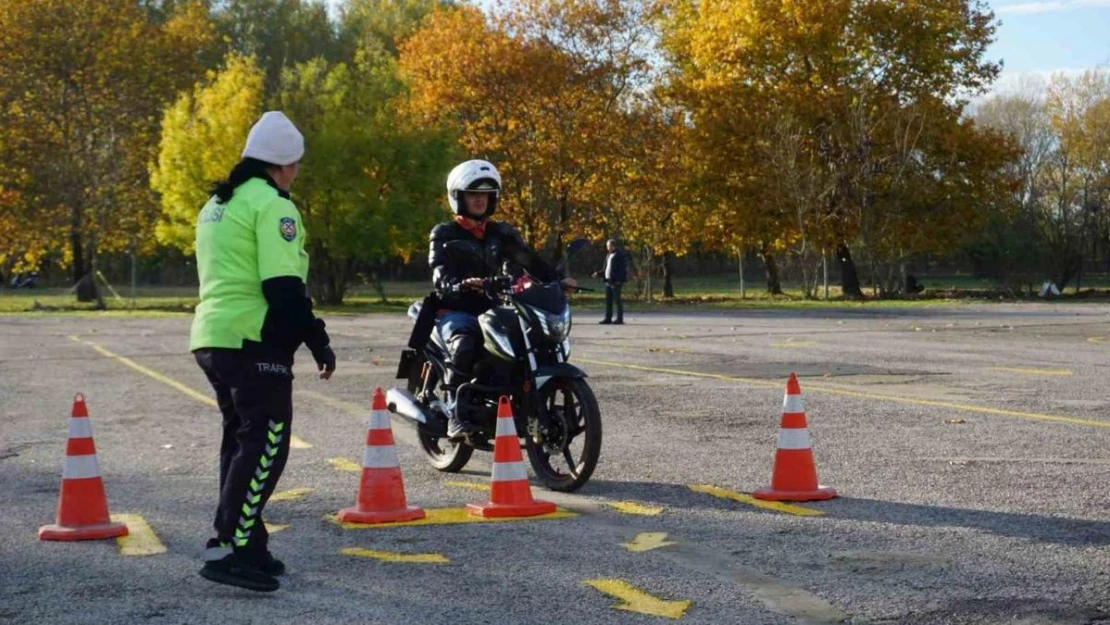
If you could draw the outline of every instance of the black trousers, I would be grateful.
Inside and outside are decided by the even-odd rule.
[[[616,310],[616,321],[623,321],[623,304],[621,292],[623,287],[623,283],[606,283],[606,305],[605,320],[613,320],[613,309],[615,304]]]
[[[262,519],[262,513],[281,476],[287,460],[291,434],[292,406],[292,355],[278,354],[257,344],[248,344],[244,349],[201,349],[194,352],[195,358],[214,388],[223,423],[223,434],[220,453],[220,495],[214,525],[219,541],[240,550],[266,550],[269,536]]]

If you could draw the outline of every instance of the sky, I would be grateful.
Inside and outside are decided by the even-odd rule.
[[[1074,73],[1110,63],[1110,0],[994,0],[990,5],[1001,23],[996,34],[996,41],[988,52],[989,58],[1003,60],[1003,75],[995,86],[995,91],[1003,91],[1016,85],[1024,76],[1038,75],[1046,78],[1056,71]]]
[[[1110,0],[987,0],[1001,24],[996,34],[997,39],[987,54],[993,60],[1002,60],[1004,64],[1003,73],[994,87],[994,91],[1004,91],[1015,87],[1026,75],[1047,78],[1054,72],[1080,73],[1084,70],[1110,63]],[[480,6],[490,4],[490,0],[471,0]],[[332,7],[344,0],[325,0]]]

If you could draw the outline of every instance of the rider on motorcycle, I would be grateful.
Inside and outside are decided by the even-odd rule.
[[[474,366],[482,353],[483,337],[477,317],[497,305],[496,296],[485,289],[483,279],[499,275],[504,261],[510,261],[524,268],[532,277],[545,282],[560,280],[562,276],[525,243],[516,229],[508,223],[489,220],[497,208],[502,181],[496,168],[485,160],[469,160],[455,167],[447,178],[448,202],[455,215],[455,219],[437,225],[431,230],[429,263],[433,271],[433,283],[441,303],[436,318],[436,327],[449,348],[449,363],[443,387],[448,393],[448,439],[460,440],[477,427],[459,418],[454,407],[458,386],[472,379]],[[574,280],[563,280],[568,287],[574,286]]]

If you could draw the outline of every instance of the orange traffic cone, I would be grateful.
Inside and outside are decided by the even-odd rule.
[[[838,495],[833,488],[819,486],[799,384],[792,372],[787,384],[777,449],[774,463],[771,487],[754,491],[753,497],[763,500],[800,502],[832,499]]]
[[[93,436],[83,395],[76,394],[69,422],[69,432],[58,507],[56,524],[43,526],[39,530],[39,540],[75,541],[104,539],[128,535],[128,528],[123,523],[111,523],[103,483],[99,473]]]
[[[556,512],[556,505],[551,502],[533,500],[525,469],[519,441],[515,428],[510,399],[506,396],[502,396],[499,401],[491,485],[491,494],[489,502],[482,504],[471,504],[466,507],[470,514],[485,517],[526,517]]]
[[[374,393],[367,437],[367,444],[363,458],[363,469],[355,507],[340,510],[337,517],[344,522],[371,524],[409,521],[425,518],[424,509],[407,506],[402,475],[392,433],[390,418],[383,392],[378,388]]]

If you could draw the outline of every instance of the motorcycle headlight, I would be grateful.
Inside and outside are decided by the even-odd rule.
[[[572,319],[569,305],[567,305],[560,314],[551,314],[540,311],[537,311],[537,317],[540,323],[541,329],[546,336],[554,342],[560,343],[568,337],[572,326]]]

